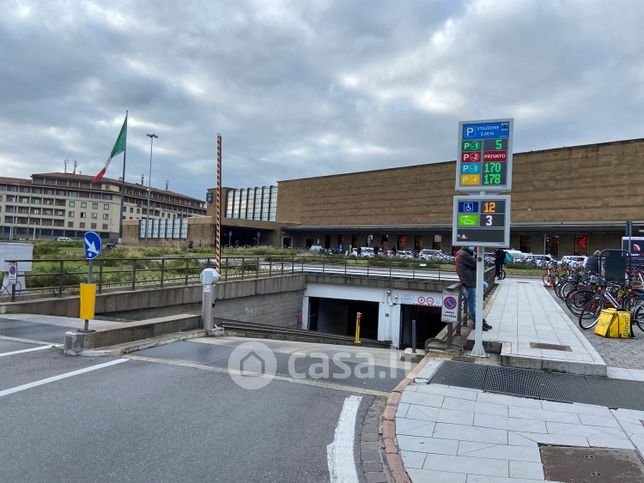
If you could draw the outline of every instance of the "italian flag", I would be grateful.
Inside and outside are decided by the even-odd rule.
[[[96,184],[100,181],[105,174],[113,158],[126,151],[126,147],[127,129],[127,113],[118,137],[110,154],[106,161],[104,166],[98,174],[93,178],[92,183]]]

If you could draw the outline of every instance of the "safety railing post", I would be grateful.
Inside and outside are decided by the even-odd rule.
[[[63,290],[64,274],[64,260],[60,260],[59,275],[59,280],[58,295],[62,295]]]
[[[241,279],[244,279],[245,267],[245,260],[243,256],[241,259]]]
[[[98,293],[102,293],[103,277],[104,259],[99,259],[99,267],[98,286]]]
[[[185,272],[184,285],[188,286],[189,270],[189,260],[186,256],[185,263]]]
[[[259,279],[260,269],[260,259],[258,255],[256,258],[256,278]]]
[[[132,261],[132,290],[134,291],[136,288],[136,261],[134,258]]]
[[[272,276],[272,257],[269,257],[269,277]]]
[[[229,265],[229,259],[228,257],[224,260],[226,261],[225,266],[225,274],[224,279],[226,280],[228,279]]]
[[[160,286],[163,287],[164,285],[165,266],[165,258],[163,258],[161,259],[160,278]]]

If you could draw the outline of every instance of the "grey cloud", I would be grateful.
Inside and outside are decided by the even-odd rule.
[[[25,2],[0,0],[4,14],[0,19],[0,129],[0,175],[25,176],[38,171],[62,169],[64,158],[78,159],[84,174],[98,172],[115,139],[126,109],[130,112],[127,179],[136,180],[148,170],[149,144],[146,131],[160,135],[155,144],[153,183],[160,186],[169,178],[172,189],[203,198],[206,188],[214,186],[215,135],[221,131],[224,143],[224,184],[235,187],[268,184],[277,180],[454,159],[456,148],[456,127],[459,120],[507,116],[516,117],[515,150],[528,150],[641,136],[644,69],[640,60],[644,45],[639,22],[644,13],[641,2],[504,0],[440,1],[206,1]],[[107,175],[120,176],[120,160],[111,167]]]

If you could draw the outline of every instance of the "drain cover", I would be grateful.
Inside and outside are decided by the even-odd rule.
[[[546,479],[570,483],[608,483],[613,482],[618,483],[644,481],[644,465],[634,450],[598,448],[588,448],[557,446],[541,446],[540,450]]]
[[[540,343],[530,342],[530,347],[532,348],[539,349],[543,349],[559,351],[564,351],[571,352],[571,350],[570,346],[544,343]]]

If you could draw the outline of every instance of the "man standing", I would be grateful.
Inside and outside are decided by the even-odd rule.
[[[495,252],[495,275],[497,279],[501,279],[502,269],[505,262],[506,252],[501,248],[497,248]]]
[[[459,251],[456,258],[457,273],[462,284],[466,291],[469,313],[475,328],[476,322],[476,261],[474,257],[474,252],[472,247],[462,247]],[[483,330],[486,331],[492,328],[483,318]]]
[[[591,274],[596,275],[600,274],[600,258],[601,252],[597,249],[592,256],[588,257],[585,264],[585,271]]]

